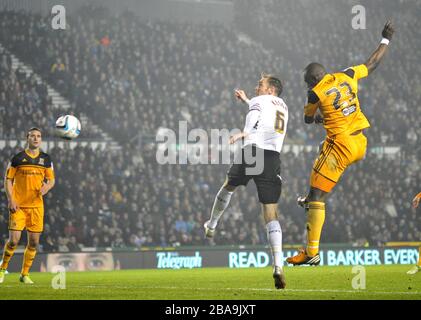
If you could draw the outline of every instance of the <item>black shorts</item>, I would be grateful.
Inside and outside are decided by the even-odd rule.
[[[241,152],[242,160],[240,164],[238,158],[230,168],[227,174],[228,178],[228,185],[234,186],[247,185],[251,178],[253,179],[256,185],[258,193],[259,201],[264,204],[277,203],[280,197],[282,188],[281,167],[280,154],[275,151],[259,149],[254,146],[246,146]],[[251,152],[254,158],[258,150],[263,153],[263,159],[258,157],[256,162],[246,163],[244,156],[245,148],[247,152]],[[260,165],[263,160],[263,171],[259,174],[248,174],[246,171],[247,168],[254,168]]]

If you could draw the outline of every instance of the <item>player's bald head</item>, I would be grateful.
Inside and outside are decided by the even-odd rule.
[[[314,62],[311,62],[305,69],[304,79],[307,84],[309,88],[312,88],[325,76],[326,72],[324,66],[318,63]]]

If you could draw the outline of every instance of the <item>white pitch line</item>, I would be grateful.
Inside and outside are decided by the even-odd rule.
[[[107,288],[120,289],[153,289],[176,290],[198,290],[205,291],[220,290],[233,291],[237,290],[246,291],[256,291],[279,292],[304,292],[327,293],[354,293],[358,294],[361,293],[373,295],[395,295],[393,294],[402,295],[421,295],[421,291],[407,292],[379,291],[355,290],[348,290],[326,289],[282,289],[282,290],[267,288],[203,288],[181,287],[173,287],[151,286],[135,286],[95,285],[77,285],[73,286],[67,286],[68,289],[82,288],[95,289]],[[16,286],[10,285],[2,285],[0,288],[16,288]],[[30,288],[43,287],[50,287],[48,286],[43,286],[35,285]]]
[[[421,291],[408,292],[378,291],[354,290],[348,290],[326,289],[285,289],[281,290],[268,288],[218,288],[217,290],[224,290],[231,291],[235,290],[250,291],[257,291],[280,292],[314,292],[337,293],[354,293],[377,294],[400,294],[415,295],[419,294],[421,297]],[[143,289],[153,289],[176,290],[198,290],[207,291],[216,290],[215,288],[203,288],[181,287],[172,287],[150,286],[117,286],[95,285],[89,285],[85,286],[77,286],[75,287],[92,288],[99,288],[110,287],[118,289],[136,289],[134,288]]]
[[[351,293],[386,294],[405,294],[414,295],[419,294],[421,297],[421,292],[416,291],[414,292],[380,292],[376,291],[354,290],[346,290],[324,289],[282,289],[282,290],[266,288],[220,288],[217,290],[226,290],[231,291],[235,290],[250,291],[257,291],[280,292],[315,292],[338,293]],[[208,291],[211,290],[215,290],[215,288],[194,288],[166,287],[142,287],[148,289],[178,289],[178,290],[182,289],[187,290],[185,289],[204,290]]]

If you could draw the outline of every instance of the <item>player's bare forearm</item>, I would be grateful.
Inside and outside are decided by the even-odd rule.
[[[54,187],[55,183],[55,179],[50,179],[52,180],[48,180],[42,185],[41,190],[40,189],[42,195],[45,195],[47,193]]]
[[[378,47],[371,55],[365,63],[366,66],[369,74],[376,69],[382,60],[388,49],[388,41],[390,41],[391,40],[394,33],[394,28],[391,22],[389,20],[384,27],[384,28],[382,32],[383,40],[384,38],[387,43],[381,43]]]
[[[380,44],[378,48],[374,51],[365,64],[368,70],[368,72],[369,74],[377,68],[384,56],[387,51],[388,47],[388,46],[384,44]]]
[[[236,91],[235,89],[235,97],[242,102],[246,104],[248,104],[250,100],[249,99],[246,94],[244,90],[237,89]]]
[[[11,179],[9,179],[5,178],[4,184],[6,195],[8,200],[12,199],[12,197],[13,183]]]
[[[4,178],[4,185],[3,183],[4,187],[4,188],[7,198],[9,198],[7,187],[7,180],[8,180],[6,176]]]
[[[18,206],[13,197],[13,192],[12,194],[13,186],[13,181],[10,179],[5,178],[5,184],[4,182],[5,188],[5,189],[8,201],[8,206],[9,210],[13,213],[18,209]]]
[[[237,142],[238,140],[246,138],[248,135],[248,133],[246,132],[242,132],[238,134],[234,134],[236,135],[230,137],[229,142],[231,144],[233,144]]]

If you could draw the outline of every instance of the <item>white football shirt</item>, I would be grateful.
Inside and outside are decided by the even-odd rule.
[[[263,95],[252,98],[249,102],[249,112],[246,119],[246,123],[243,131],[249,134],[244,140],[244,146],[251,145],[253,144],[262,149],[276,151],[280,153],[282,148],[287,129],[288,117],[288,108],[282,98],[270,95]]]

